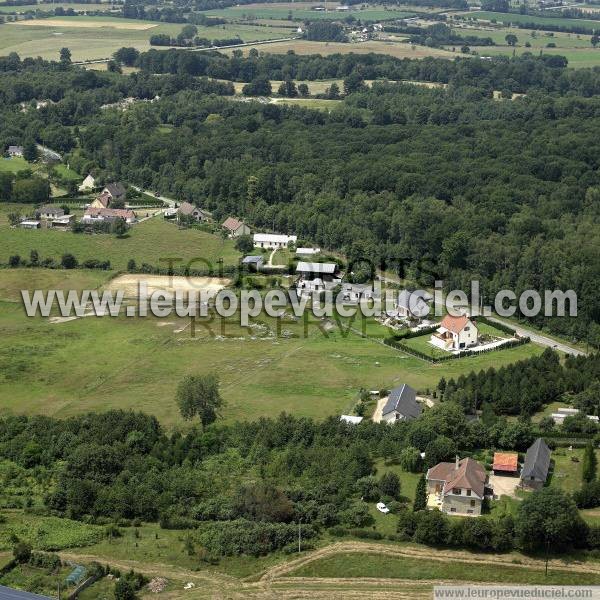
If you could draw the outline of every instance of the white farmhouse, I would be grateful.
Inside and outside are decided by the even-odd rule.
[[[291,235],[272,234],[262,233],[256,233],[253,237],[254,247],[268,249],[278,249],[287,248],[290,243],[295,244],[297,240],[297,236]]]
[[[432,334],[430,341],[435,346],[447,351],[459,351],[476,345],[478,340],[478,329],[474,322],[469,319],[467,315],[453,316],[449,314],[445,316],[436,332]]]

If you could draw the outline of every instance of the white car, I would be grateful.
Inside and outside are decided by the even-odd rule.
[[[377,510],[381,512],[382,513],[386,514],[390,512],[389,507],[388,509],[384,502],[378,502],[376,506]]]

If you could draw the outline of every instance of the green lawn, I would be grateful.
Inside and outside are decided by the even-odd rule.
[[[166,222],[159,216],[131,227],[126,238],[118,239],[112,234],[79,234],[48,229],[27,230],[0,225],[0,262],[6,263],[9,256],[17,254],[24,258],[28,258],[31,250],[36,248],[41,258],[51,257],[58,260],[66,253],[72,253],[81,262],[88,259],[110,260],[112,267],[117,270],[125,269],[129,259],[134,259],[138,264],[145,263],[158,266],[167,266],[167,262],[161,260],[169,257],[178,258],[188,261],[195,259],[204,259],[215,265],[218,258],[223,258],[224,264],[236,264],[239,256],[231,240],[224,240],[220,237],[194,229],[179,230],[173,223]]]
[[[475,583],[516,584],[529,584],[597,585],[600,581],[599,575],[576,572],[552,570],[545,576],[544,570],[502,565],[502,567],[472,562],[465,562],[426,560],[418,558],[394,557],[374,554],[358,553],[340,554],[310,562],[289,574],[294,577],[331,577],[335,578],[354,577],[393,578],[421,580],[467,581]]]
[[[32,167],[25,159],[21,157],[16,157],[6,158],[2,157],[4,158],[0,158],[0,172],[16,172],[30,168]]]
[[[63,164],[58,164],[54,166],[54,169],[59,176],[63,179],[80,183],[84,179],[78,173]]]

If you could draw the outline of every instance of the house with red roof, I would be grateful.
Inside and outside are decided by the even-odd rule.
[[[482,505],[485,495],[485,486],[487,479],[487,474],[483,466],[472,458],[465,458],[460,461],[457,455],[455,462],[442,462],[429,469],[426,476],[428,497],[427,508],[432,509],[438,509],[443,512],[451,515],[472,516],[477,516],[481,514]]]
[[[250,234],[251,230],[244,222],[232,217],[228,217],[222,224],[222,228],[227,232],[229,238],[236,238],[242,235]]]
[[[518,453],[495,452],[493,459],[493,467],[494,474],[503,475],[517,475],[519,466],[518,459]]]
[[[476,324],[466,315],[454,316],[450,314],[445,316],[436,332],[433,333],[430,339],[430,343],[437,347],[447,351],[460,351],[476,345],[478,340],[478,330]]]

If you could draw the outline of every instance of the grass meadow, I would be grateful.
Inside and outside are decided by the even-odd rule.
[[[250,20],[254,19],[302,22],[306,20],[338,20],[350,16],[363,20],[388,20],[405,18],[415,14],[404,7],[393,7],[389,8],[375,5],[362,8],[358,6],[346,11],[336,11],[330,4],[327,11],[315,11],[310,8],[315,4],[304,2],[290,3],[275,3],[244,5],[215,10],[206,11],[207,16],[216,16],[228,19]]]
[[[555,17],[543,17],[528,15],[524,15],[513,13],[504,13],[488,11],[476,11],[467,13],[468,18],[477,20],[495,22],[501,22],[506,24],[515,23],[534,23],[541,26],[545,25],[567,27],[571,26],[576,27],[585,28],[591,33],[600,29],[600,21],[591,19],[575,19]]]
[[[112,269],[124,270],[129,259],[134,259],[138,265],[142,263],[159,266],[168,266],[164,259],[171,257],[179,258],[186,262],[196,259],[204,259],[216,266],[217,260],[222,258],[225,265],[238,263],[239,254],[234,247],[233,241],[195,229],[179,230],[175,224],[166,222],[159,216],[138,224],[131,228],[125,237],[119,239],[110,234],[82,234],[50,229],[29,230],[13,228],[0,221],[0,263],[6,263],[10,255],[18,255],[28,260],[31,249],[36,249],[41,258],[53,258],[59,261],[63,254],[71,253],[81,262],[88,259],[110,260]],[[200,268],[204,267],[204,263],[198,263]],[[140,209],[139,215],[143,216],[144,212]]]
[[[0,39],[0,54],[5,55],[16,51],[22,58],[40,56],[46,59],[58,59],[60,48],[67,46],[71,51],[73,60],[78,61],[108,58],[122,46],[131,46],[141,50],[150,50],[149,39],[151,35],[163,33],[175,36],[181,31],[182,25],[147,21],[101,17],[77,16],[38,20],[34,26],[26,20],[3,24]],[[227,24],[214,27],[198,27],[198,35],[209,39],[239,37],[246,42],[287,37],[291,30],[279,27],[265,27],[241,24]]]
[[[434,387],[442,376],[448,378],[491,366],[499,367],[541,352],[541,347],[532,344],[433,365],[383,345],[379,339],[365,338],[336,326],[325,335],[314,317],[307,323],[283,320],[277,337],[275,321],[266,317],[243,328],[232,319],[196,320],[194,336],[189,319],[171,318],[86,317],[67,322],[53,323],[42,317],[28,318],[20,304],[14,301],[19,292],[18,276],[6,269],[0,271],[0,279],[10,277],[8,300],[0,302],[0,405],[5,413],[47,414],[61,417],[89,411],[125,408],[144,411],[155,415],[169,428],[184,426],[174,405],[174,390],[183,375],[216,371],[221,380],[222,394],[226,402],[222,418],[227,421],[277,415],[283,411],[319,419],[353,410],[359,388],[380,389],[405,382],[422,391]],[[58,282],[64,287],[78,287],[98,284],[96,272],[87,281],[84,271],[76,271],[72,281]],[[30,288],[29,270],[24,270],[22,288]]]
[[[294,577],[330,577],[341,578],[348,577],[397,578],[413,580],[438,580],[461,582],[507,584],[521,584],[534,585],[538,584],[589,585],[599,584],[598,574],[554,570],[550,569],[547,577],[542,569],[525,568],[517,565],[513,566],[504,565],[500,568],[493,564],[478,564],[474,562],[461,562],[442,560],[424,560],[420,558],[387,556],[375,554],[359,553],[341,553],[308,563],[289,574]]]

